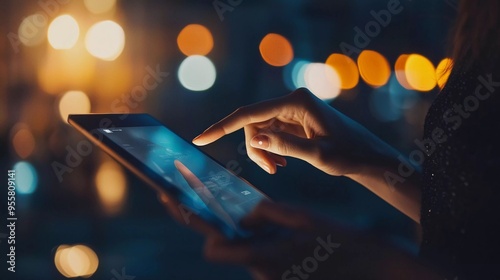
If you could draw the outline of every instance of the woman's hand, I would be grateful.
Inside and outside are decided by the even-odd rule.
[[[244,127],[247,153],[249,157],[263,169],[272,174],[276,172],[277,166],[286,166],[285,155],[301,159],[311,164],[317,168],[331,175],[346,175],[358,172],[362,165],[373,161],[383,142],[359,124],[339,112],[316,97],[308,89],[300,88],[287,96],[240,108],[222,120],[212,126],[192,141],[197,145],[205,145],[215,141],[225,135]]]
[[[291,280],[302,279],[436,279],[435,275],[417,262],[408,254],[390,246],[384,241],[351,229],[343,228],[329,220],[304,210],[270,202],[261,202],[253,212],[242,221],[241,225],[258,233],[264,228],[272,226],[275,230],[262,235],[257,235],[251,239],[240,241],[231,241],[226,239],[221,235],[208,235],[205,247],[205,255],[209,261],[242,265],[249,269],[256,279],[287,279]]]
[[[286,96],[240,108],[225,118],[213,125],[192,141],[197,145],[205,145],[244,127],[246,145],[248,156],[270,174],[276,173],[277,166],[286,166],[286,156],[302,159],[330,175],[344,175],[363,185],[387,202],[417,222],[420,220],[420,206],[421,196],[419,171],[409,175],[401,175],[401,164],[408,161],[400,153],[359,124],[341,113],[316,97],[304,87]],[[398,180],[394,180],[395,176],[399,176]]]
[[[338,250],[342,250],[335,228],[328,220],[320,218],[307,212],[307,211],[269,202],[262,202],[252,213],[241,222],[242,226],[255,232],[261,231],[267,227],[271,226],[273,230],[262,235],[258,235],[249,240],[231,241],[220,235],[211,235],[207,236],[204,252],[206,257],[209,261],[239,265],[243,265],[250,270],[255,279],[334,279],[333,273],[335,269],[332,265],[333,255],[339,254]]]

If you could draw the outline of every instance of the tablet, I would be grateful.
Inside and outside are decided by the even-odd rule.
[[[178,209],[193,212],[209,223],[215,226],[230,239],[252,236],[250,232],[243,230],[239,225],[239,221],[253,210],[260,201],[269,199],[266,195],[250,184],[227,169],[189,142],[183,139],[150,115],[146,114],[83,114],[81,115],[69,115],[68,122],[92,142],[99,147],[157,191],[166,193],[181,202]]]

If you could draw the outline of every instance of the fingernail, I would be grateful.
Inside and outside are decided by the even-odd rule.
[[[250,145],[255,148],[264,149],[270,148],[269,147],[269,138],[265,135],[255,135],[251,140]]]
[[[193,137],[192,143],[197,145],[201,143],[197,143],[199,139],[202,135],[201,133],[200,135],[199,135],[194,138]]]

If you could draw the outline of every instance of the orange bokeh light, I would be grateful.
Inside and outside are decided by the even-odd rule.
[[[395,74],[398,81],[402,87],[409,90],[413,90],[413,89],[408,82],[408,80],[406,74],[406,63],[409,56],[410,55],[405,54],[401,54],[396,61],[395,66]]]
[[[429,91],[436,87],[436,70],[434,66],[430,60],[424,56],[417,54],[412,54],[408,56],[405,65],[405,72],[408,83],[413,89],[420,91]]]
[[[438,86],[442,89],[445,85],[451,73],[453,63],[452,59],[448,58],[446,58],[442,60],[441,61],[436,68],[436,77]]]
[[[12,130],[12,141],[13,147],[15,151],[20,158],[24,159],[31,155],[35,148],[35,139],[33,135],[26,125],[18,124]]]
[[[326,62],[326,64],[334,68],[340,78],[341,82],[341,89],[352,89],[357,85],[359,81],[359,77],[358,68],[355,62],[349,57],[345,55],[341,54],[334,53],[329,56]]]
[[[259,48],[262,58],[270,65],[279,67],[284,66],[291,62],[294,56],[293,48],[290,42],[286,38],[281,35],[273,33],[268,33],[262,40],[259,46]]]
[[[388,62],[386,58],[381,54],[375,51],[369,50],[363,50],[360,54],[357,60],[360,74],[363,80],[369,85],[373,87],[380,87],[386,84],[389,79],[391,74],[391,70]]]
[[[177,43],[179,48],[181,52],[187,56],[196,55],[206,55],[213,49],[214,43],[213,38],[211,33],[205,26],[198,24],[190,24],[183,28],[179,34],[177,38]]]

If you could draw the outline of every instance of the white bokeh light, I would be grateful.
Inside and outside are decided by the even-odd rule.
[[[307,65],[307,68],[305,69],[304,76],[306,87],[314,94],[319,98],[323,100],[330,100],[338,96],[341,90],[341,81],[339,76],[335,70],[330,66],[323,63],[312,63]]]
[[[90,113],[91,109],[91,103],[89,98],[84,92],[80,91],[67,91],[61,98],[59,102],[59,109],[60,115],[63,121],[67,122],[69,114],[83,114]]]
[[[181,84],[186,88],[193,91],[203,91],[208,89],[213,86],[216,79],[216,69],[214,65],[210,59],[204,56],[196,55],[186,57],[181,64],[178,70],[178,78]]]
[[[76,20],[72,16],[68,15],[61,15],[53,20],[49,26],[48,31],[48,40],[51,46],[55,49],[71,49],[75,45],[78,40],[79,34],[79,26]]]
[[[125,34],[121,26],[115,22],[110,20],[102,21],[95,24],[89,29],[86,35],[85,42],[86,48],[90,54],[103,60],[110,61],[115,60],[123,51],[125,44]]]

